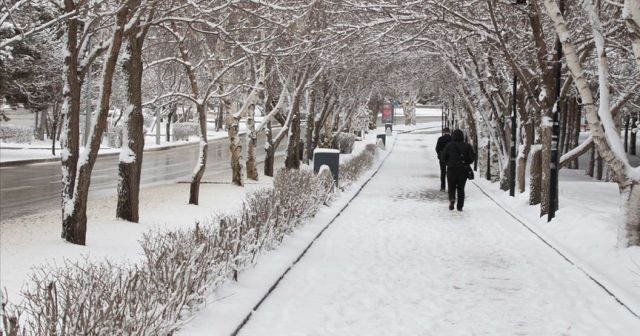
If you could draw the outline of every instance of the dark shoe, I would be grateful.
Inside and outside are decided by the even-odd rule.
[[[443,186],[442,188],[441,186],[440,191],[446,191],[446,190]]]
[[[451,200],[449,206],[449,210],[453,210],[455,205],[455,200]]]
[[[456,210],[461,212],[462,210],[462,208],[456,208],[458,209]]]

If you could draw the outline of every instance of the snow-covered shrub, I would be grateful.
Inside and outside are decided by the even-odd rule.
[[[374,162],[377,154],[377,149],[376,145],[368,144],[363,151],[346,162],[341,164],[339,168],[340,180],[340,184],[343,186],[353,183],[365,170],[370,168]]]
[[[141,245],[144,252],[142,261],[135,264],[117,264],[107,261],[66,262],[63,266],[46,265],[36,269],[24,292],[24,300],[20,306],[2,302],[2,329],[6,335],[172,335],[179,326],[178,322],[203,303],[207,293],[229,278],[237,279],[239,271],[256,262],[256,257],[263,252],[277,247],[295,227],[316,214],[320,206],[328,201],[334,190],[333,178],[329,169],[322,169],[316,177],[310,170],[283,170],[275,175],[273,187],[254,191],[247,196],[240,211],[229,214],[218,214],[193,227],[169,231],[153,231],[144,235]],[[342,166],[351,180],[373,161],[377,149],[369,145],[364,151]]]
[[[12,125],[0,125],[0,141],[6,142],[17,143],[26,143],[30,144],[32,141],[34,132],[32,127],[23,127]]]
[[[200,136],[199,126],[197,123],[189,122],[184,122],[182,123],[177,123],[173,124],[173,135],[175,141],[182,140],[188,141],[190,136]]]
[[[354,144],[356,139],[356,135],[351,133],[339,132],[333,140],[333,144],[332,148],[340,150],[340,154],[349,154],[352,152]]]

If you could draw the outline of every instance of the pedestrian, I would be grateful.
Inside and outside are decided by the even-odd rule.
[[[436,146],[436,150],[438,159],[440,166],[440,179],[441,183],[440,190],[445,192],[446,170],[446,166],[447,168],[446,162],[442,160],[442,152],[446,145],[451,142],[452,138],[450,134],[450,130],[447,126],[443,130],[443,135],[438,138]]]
[[[464,142],[464,135],[461,130],[457,129],[452,132],[452,141],[446,145],[442,152],[442,160],[446,163],[447,169],[448,192],[450,201],[449,210],[453,210],[455,205],[458,211],[462,211],[464,204],[465,193],[464,189],[468,175],[468,171],[471,169],[470,164],[476,160],[476,154],[470,144]],[[457,207],[456,204],[456,193],[457,195]]]

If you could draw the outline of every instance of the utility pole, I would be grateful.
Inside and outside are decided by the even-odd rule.
[[[443,102],[441,109],[441,131],[442,135],[444,133],[445,123],[445,113],[444,108],[445,110],[445,105]]]
[[[558,187],[559,157],[558,153],[559,135],[560,94],[561,90],[562,60],[563,51],[562,50],[562,44],[558,35],[556,45],[556,52],[557,58],[555,66],[556,76],[555,99],[555,107],[552,114],[553,115],[551,153],[550,174],[549,206],[549,210],[547,220],[550,221],[555,217],[555,213],[558,208]],[[560,12],[564,14],[564,5],[563,0],[559,0]]]
[[[510,190],[509,192],[510,196],[515,197],[516,163],[516,141],[517,133],[516,135],[517,127],[517,76],[514,72],[513,83],[513,97],[511,123],[511,142],[510,165]]]
[[[489,137],[487,144],[487,162],[486,179],[489,181],[491,181],[491,166],[491,141]]]

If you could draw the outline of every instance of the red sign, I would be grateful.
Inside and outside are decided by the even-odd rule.
[[[381,112],[382,116],[381,119],[382,123],[393,123],[393,115],[394,109],[392,104],[383,104],[381,107]]]

